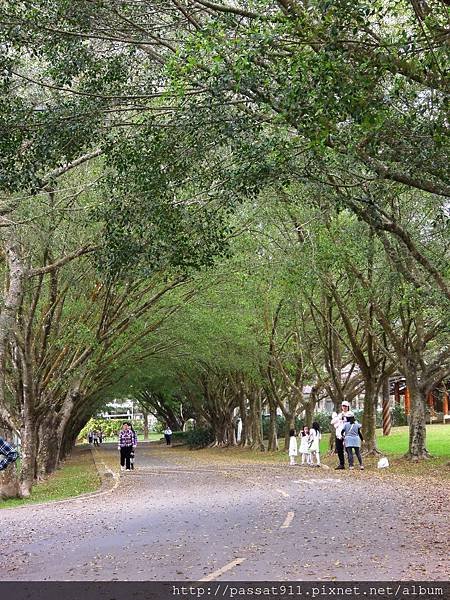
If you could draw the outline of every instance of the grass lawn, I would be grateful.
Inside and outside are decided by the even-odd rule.
[[[70,458],[65,461],[62,467],[44,481],[34,486],[31,497],[26,499],[18,499],[0,500],[0,509],[13,507],[23,505],[64,499],[95,491],[100,487],[100,479],[94,464],[90,450],[87,448],[76,448]]]
[[[446,457],[450,460],[450,425],[436,424],[427,426],[427,441],[426,445],[428,450],[432,456],[441,457]],[[377,430],[378,435],[377,440],[379,449],[388,455],[402,455],[407,452],[408,446],[409,428],[406,426],[393,428],[390,435],[386,437],[382,435],[381,430]]]
[[[382,436],[382,429],[377,429],[377,444],[380,451],[388,456],[397,457],[401,457],[408,451],[409,430],[408,426],[392,428],[390,436]],[[443,457],[450,460],[450,425],[434,424],[427,427],[427,448],[431,455],[435,457]],[[325,455],[328,451],[329,441],[329,434],[323,434],[320,446],[321,455]],[[284,438],[279,440],[280,448],[284,448]]]
[[[427,446],[432,456],[429,460],[414,463],[403,458],[408,446],[409,427],[403,427],[393,428],[390,436],[383,437],[381,429],[377,431],[378,446],[381,452],[389,458],[390,464],[390,469],[377,469],[378,456],[364,456],[364,463],[368,472],[375,472],[381,476],[399,476],[418,477],[422,479],[446,479],[450,478],[450,469],[448,465],[450,458],[450,425],[433,425],[427,427]],[[255,463],[288,463],[288,458],[284,450],[284,439],[279,439],[280,450],[275,452],[267,452],[263,453],[240,448],[211,448],[193,452],[200,461],[232,462],[244,464]],[[337,456],[328,454],[329,434],[323,434],[320,446],[322,463],[332,469],[337,465]],[[174,448],[173,452],[184,452],[184,450]],[[297,462],[301,462],[298,457]]]

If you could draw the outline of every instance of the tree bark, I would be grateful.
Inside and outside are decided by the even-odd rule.
[[[1,234],[8,270],[7,279],[5,283],[6,289],[3,306],[0,313],[0,405],[4,419],[8,418],[7,424],[12,425],[5,409],[5,377],[7,345],[12,333],[22,299],[25,274],[25,268],[22,262],[20,245],[14,227],[10,225],[3,229]],[[14,497],[20,495],[29,496],[31,486],[22,487],[17,477],[17,468],[10,467],[1,477],[0,484],[3,496]],[[33,460],[32,445],[25,444],[22,437],[22,463],[29,458],[28,449],[32,450],[31,461]],[[29,432],[29,426],[26,431]]]
[[[24,412],[23,425],[21,429],[21,463],[20,486],[20,495],[25,498],[30,496],[33,483],[35,478],[36,472],[37,433],[34,421],[35,421],[34,415],[32,411],[29,407],[25,407]]]
[[[149,438],[149,432],[148,419],[149,413],[144,409],[142,409],[143,417],[143,438],[146,442]]]
[[[312,426],[314,411],[314,406],[312,402],[306,402],[304,405],[304,413],[305,411],[304,420],[304,425],[310,427]]]
[[[362,446],[362,448],[365,454],[380,454],[377,448],[376,441],[376,419],[378,399],[378,394],[376,382],[372,379],[365,379],[365,390],[364,407],[362,419],[362,432],[364,439]]]
[[[278,444],[277,417],[277,404],[269,399],[269,411],[270,415],[269,419],[268,438],[268,451],[277,451],[279,448]]]
[[[38,438],[36,454],[36,477],[39,479],[45,478],[49,474],[56,470],[59,459],[59,446],[56,425],[56,418],[51,414],[47,414],[40,424],[38,431]]]
[[[289,445],[289,440],[290,436],[289,433],[291,429],[295,429],[295,417],[296,417],[295,413],[290,413],[287,418],[285,422],[286,423],[285,434],[285,440],[284,451],[288,453]]]
[[[429,454],[426,448],[426,414],[425,410],[426,402],[426,392],[421,389],[416,379],[410,375],[406,377],[406,382],[410,391],[411,407],[409,426],[409,449],[405,456],[414,461],[429,458]]]
[[[259,390],[252,390],[250,397],[250,419],[252,439],[251,446],[252,449],[264,452],[265,448],[263,441],[261,405],[261,394]]]

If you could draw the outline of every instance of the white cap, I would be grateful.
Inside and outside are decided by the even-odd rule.
[[[350,403],[347,401],[343,401],[341,404],[341,406],[345,406],[350,407]]]

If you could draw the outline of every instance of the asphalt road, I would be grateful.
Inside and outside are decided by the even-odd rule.
[[[449,566],[441,515],[437,509],[424,511],[423,491],[370,477],[367,472],[340,472],[289,466],[243,465],[198,461],[195,454],[149,444],[140,444],[135,472],[122,474],[114,490],[100,495],[40,506],[30,506],[1,511],[2,527],[0,561],[0,580],[201,580],[372,580],[444,580],[448,578]],[[113,445],[100,451],[118,453]]]

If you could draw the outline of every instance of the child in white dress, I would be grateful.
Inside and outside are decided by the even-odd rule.
[[[297,445],[297,441],[296,437],[295,430],[291,429],[290,432],[289,447],[289,451],[290,465],[293,466],[296,464],[295,461],[295,457],[297,456],[298,452]]]
[[[310,431],[309,438],[309,447],[311,459],[311,465],[314,466],[320,467],[320,443],[321,435],[320,426],[318,422],[313,422],[312,427]],[[316,465],[313,464],[313,460],[314,456],[316,459]]]
[[[309,465],[311,462],[311,456],[309,446],[309,427],[304,426],[301,432],[301,440],[300,447],[299,451],[301,455],[301,465]]]

